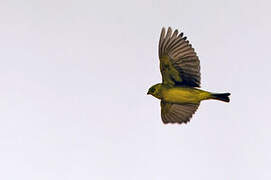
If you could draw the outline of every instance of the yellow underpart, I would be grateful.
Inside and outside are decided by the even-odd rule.
[[[211,93],[199,89],[188,87],[176,87],[172,88],[164,89],[162,91],[162,99],[167,102],[180,104],[187,103],[192,103],[196,104],[200,102],[202,100],[208,99],[211,97]]]

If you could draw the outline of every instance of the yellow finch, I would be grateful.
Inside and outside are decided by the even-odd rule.
[[[214,99],[226,102],[230,101],[229,97],[230,93],[213,93],[198,89],[200,86],[200,64],[199,59],[196,53],[189,42],[186,37],[183,36],[183,33],[179,33],[176,29],[173,33],[171,28],[169,27],[166,34],[165,29],[166,28],[162,28],[159,43],[159,48],[160,69],[162,76],[162,83],[156,84],[149,88],[148,93],[161,100],[161,115],[163,123],[187,123],[195,112],[199,106],[200,102],[203,100]]]

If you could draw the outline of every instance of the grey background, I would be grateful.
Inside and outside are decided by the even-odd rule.
[[[82,1],[63,0],[49,1],[2,1],[0,5],[0,171],[0,179],[11,180],[25,179],[30,180],[51,180],[86,179],[101,180],[113,179],[120,180],[197,180],[201,179],[216,180],[230,180],[250,179],[271,180],[271,170],[270,112],[269,108],[270,96],[270,47],[271,17],[269,1],[232,0],[228,1],[197,1],[193,0],[177,1]],[[202,89],[218,92],[232,92],[230,104],[214,101],[203,102],[190,123],[186,125],[163,125],[160,118],[160,106],[158,100],[146,95],[147,89],[152,85],[161,81],[157,49],[160,31],[162,26],[181,29],[192,43],[201,61]]]

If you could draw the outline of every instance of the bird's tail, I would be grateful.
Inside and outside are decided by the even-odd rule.
[[[220,100],[221,101],[226,102],[230,102],[230,97],[229,99],[230,93],[212,93],[212,99]]]

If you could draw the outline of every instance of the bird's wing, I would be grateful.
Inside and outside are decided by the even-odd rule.
[[[169,27],[166,34],[165,29],[166,28],[162,28],[159,43],[159,48],[160,70],[162,75],[162,79],[163,83],[170,86],[179,85],[183,85],[195,87],[200,87],[200,63],[196,53],[187,39],[183,37],[183,33],[178,33],[178,30],[175,30],[172,34],[172,29]]]
[[[187,123],[195,112],[199,106],[199,104],[174,104],[161,101],[161,115],[163,123],[167,124],[168,123],[179,123],[179,124],[183,123]]]

